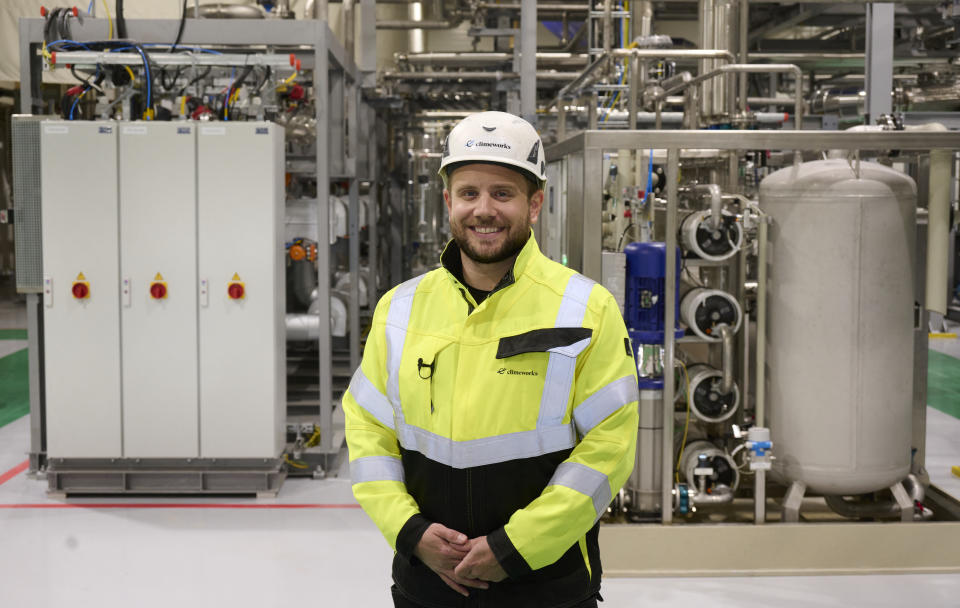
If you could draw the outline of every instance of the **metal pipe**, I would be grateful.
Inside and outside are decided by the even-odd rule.
[[[538,13],[549,12],[587,12],[591,9],[589,4],[559,4],[537,3],[537,9]],[[482,10],[494,9],[497,10],[521,10],[522,4],[507,4],[485,3],[479,3],[476,7]]]
[[[427,52],[423,53],[394,53],[394,60],[398,63],[405,63],[415,66],[440,66],[447,67],[492,66],[512,62],[514,54],[502,52]],[[564,52],[539,52],[535,54],[538,67],[572,67],[581,68],[587,65],[588,58],[587,54]]]
[[[436,30],[443,29],[453,29],[459,25],[459,20],[443,21],[439,21],[435,20],[431,21],[403,20],[385,20],[381,21],[377,21],[376,29],[399,30],[424,29],[432,29]]]
[[[692,502],[697,505],[709,505],[724,504],[732,502],[734,498],[734,492],[730,487],[723,484],[719,484],[711,488],[711,491],[708,493],[699,489],[690,493]]]
[[[604,0],[603,29],[603,42],[604,54],[608,57],[613,47],[613,29],[612,6],[612,0]]]
[[[842,516],[851,518],[874,517],[901,517],[900,505],[894,500],[869,503],[858,503],[850,502],[841,496],[825,496],[825,500],[829,507]],[[913,503],[922,503],[925,495],[923,486],[915,475],[910,474],[901,482]]]
[[[637,108],[639,88],[639,81],[641,77],[639,70],[640,63],[639,58],[632,55],[629,59],[629,73],[628,108],[628,125],[631,130],[637,129]]]
[[[797,79],[797,83],[794,102],[795,112],[795,129],[800,130],[802,124],[803,108],[802,88],[800,84],[802,77],[802,72],[798,66],[790,64],[729,64],[721,67],[708,73],[699,75],[691,80],[660,92],[658,96],[664,98],[671,93],[675,93],[688,87],[697,85],[723,74],[734,73],[793,73]]]
[[[516,79],[521,76],[514,72],[504,72],[500,70],[488,72],[476,71],[454,72],[385,72],[382,78],[394,80],[483,80],[498,81],[508,79]],[[547,72],[537,72],[537,81],[560,82],[573,79],[577,75],[569,73]]]
[[[713,25],[714,19],[714,0],[699,0],[698,9],[698,19],[700,30],[700,49],[715,48],[715,44],[713,39],[714,31]],[[709,82],[700,89],[700,112],[703,116],[708,118],[714,114],[712,89],[713,83]],[[711,73],[714,69],[714,63],[709,58],[705,58],[698,64],[698,71],[700,75]],[[734,64],[734,59],[729,62]]]
[[[710,200],[711,220],[710,224],[712,229],[716,230],[720,227],[720,223],[722,219],[723,195],[719,185],[715,184],[699,184],[693,187],[694,193],[703,196],[709,196]]]
[[[679,160],[680,148],[673,147],[667,150],[666,192],[667,198],[666,239],[666,254],[665,282],[665,326],[669,330],[665,332],[664,349],[664,371],[663,406],[664,412],[663,429],[662,476],[662,521],[666,524],[671,523],[673,518],[672,505],[674,454],[674,419],[673,415],[674,399],[675,340],[673,331],[676,321],[676,304],[678,296],[676,292],[677,269],[676,256],[671,253],[677,250],[677,223]]]
[[[734,357],[734,333],[730,327],[724,324],[719,327],[722,341],[722,380],[720,390],[723,394],[728,394],[733,389],[734,381],[733,377]]]
[[[757,329],[756,346],[755,425],[759,427],[765,427],[765,372],[767,281],[768,225],[768,216],[762,215],[758,228],[758,282],[756,298],[756,307]]]
[[[744,64],[749,62],[748,56],[749,28],[749,0],[740,0],[738,38],[739,36],[739,63]],[[748,90],[748,75],[744,73],[739,75],[739,109],[741,113],[746,113],[748,101],[747,102]]]
[[[356,57],[355,52],[355,0],[343,0],[342,7],[343,31],[344,47],[348,58],[355,61]]]

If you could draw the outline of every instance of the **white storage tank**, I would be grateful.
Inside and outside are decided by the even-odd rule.
[[[769,417],[775,456],[774,473],[788,482],[801,481],[810,489],[828,495],[849,495],[874,491],[896,484],[909,473],[911,458],[911,416],[913,373],[913,329],[916,185],[908,176],[876,163],[861,162],[858,176],[848,160],[827,160],[806,163],[777,171],[761,182],[760,205],[773,219],[770,236],[766,382]]]

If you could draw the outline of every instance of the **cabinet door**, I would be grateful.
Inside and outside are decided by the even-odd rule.
[[[185,458],[199,456],[199,446],[196,228],[196,126],[175,122],[121,123],[119,129],[122,368],[124,455],[128,457]]]
[[[284,200],[283,130],[270,123],[246,122],[199,126],[198,140],[198,259],[201,288],[199,321],[200,343],[200,380],[201,456],[224,458],[276,458],[284,446],[285,401],[284,307],[282,219]]]
[[[48,456],[55,458],[122,457],[120,360],[117,123],[44,121],[41,126],[41,177],[44,292],[43,329],[46,414]]]

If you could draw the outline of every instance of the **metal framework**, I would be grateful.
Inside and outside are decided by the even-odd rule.
[[[713,149],[725,151],[759,150],[816,151],[835,149],[857,152],[861,150],[880,150],[925,151],[936,149],[960,150],[960,132],[907,132],[717,131],[650,131],[584,131],[545,149],[548,163],[565,157],[568,161],[567,174],[568,226],[577,228],[568,231],[570,266],[598,282],[602,280],[602,163],[604,150],[647,149],[666,150],[666,249],[672,251],[677,247],[680,152],[689,149]],[[662,523],[670,523],[673,518],[672,510],[665,506],[672,504],[674,370],[672,365],[665,365],[663,396],[664,417],[663,434]],[[678,270],[674,256],[666,256],[664,327],[674,327],[677,295],[675,286]],[[674,361],[676,343],[671,331],[666,333],[664,347],[664,361]],[[764,327],[758,327],[758,341],[764,340]],[[919,463],[923,465],[923,454],[919,454]],[[758,413],[762,406],[758,399]]]
[[[327,195],[332,180],[348,182],[349,204],[349,266],[351,274],[350,325],[350,363],[355,367],[359,362],[359,178],[372,178],[375,173],[375,143],[359,137],[361,129],[368,130],[375,117],[366,105],[361,111],[360,72],[323,20],[221,20],[187,19],[181,41],[182,46],[229,45],[260,49],[269,52],[295,52],[305,69],[313,70],[313,83],[318,99],[316,104],[316,161],[314,169],[318,188],[317,200],[313,201],[317,218],[316,243],[327,243],[330,212]],[[333,414],[336,404],[333,393],[331,333],[326,319],[330,318],[329,248],[321,246],[317,250],[319,305],[319,401],[321,439],[319,447],[328,470],[335,461],[344,441],[343,432],[335,432]],[[45,466],[45,439],[43,427],[43,373],[41,356],[43,324],[40,295],[27,294],[28,344],[30,351],[30,399],[31,425],[30,470],[34,474]],[[43,111],[40,89],[42,64],[39,48],[43,41],[43,19],[20,19],[21,105],[24,112],[39,114]],[[133,19],[126,21],[130,37],[144,44],[168,44],[176,38],[180,20]],[[79,42],[102,40],[107,37],[107,22],[103,19],[91,19],[75,29],[75,39]],[[368,212],[372,250],[370,255],[376,255],[376,205],[373,201]],[[375,265],[371,264],[371,285],[377,286]],[[363,40],[368,41],[371,27],[363,27]],[[362,176],[358,173],[358,158],[367,173]],[[367,52],[364,57],[366,64],[374,56]],[[364,15],[372,17],[372,10],[366,10]],[[377,293],[375,289],[369,292],[372,299]]]

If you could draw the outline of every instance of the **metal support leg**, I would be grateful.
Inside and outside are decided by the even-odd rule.
[[[796,481],[791,484],[785,497],[783,509],[782,521],[786,523],[798,523],[801,505],[806,491],[806,485],[802,482]]]
[[[766,515],[766,471],[758,469],[755,473],[754,499],[755,513],[754,524],[761,525],[765,523]]]
[[[892,494],[900,509],[901,519],[902,522],[912,522],[914,518],[914,506],[913,501],[903,486],[902,482],[898,482],[890,488]]]
[[[674,253],[677,246],[677,217],[678,195],[679,163],[680,150],[676,148],[669,148],[667,155],[666,190],[667,198],[666,237],[665,306],[664,376],[663,403],[664,416],[663,420],[662,491],[662,520],[664,524],[672,523],[672,503],[674,456],[674,418],[673,414],[674,400],[674,371],[675,343],[673,329],[675,325],[676,302],[679,295],[676,291],[676,278],[679,271]]]
[[[45,465],[46,442],[45,433],[45,408],[43,396],[43,379],[41,350],[43,341],[42,334],[41,299],[40,295],[34,294],[28,294],[27,300],[28,370],[28,382],[30,413],[30,435],[29,472],[33,474],[38,473]]]

